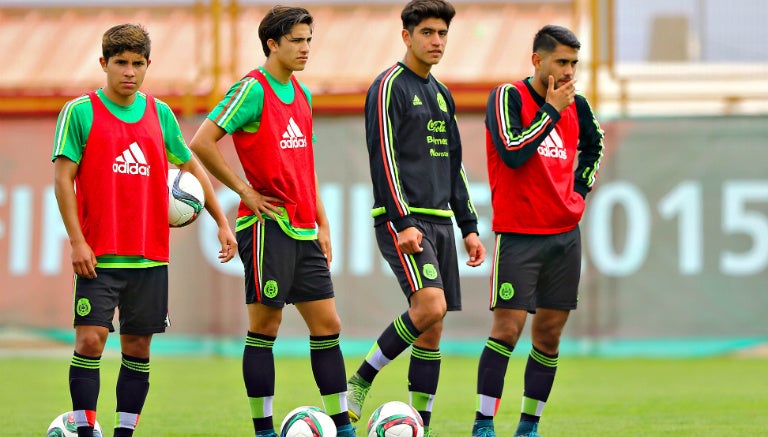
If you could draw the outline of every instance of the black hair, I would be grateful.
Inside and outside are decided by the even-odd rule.
[[[401,13],[403,28],[412,33],[415,27],[424,20],[428,18],[436,18],[444,20],[448,27],[452,19],[455,15],[455,8],[448,2],[444,0],[411,0],[404,8]]]
[[[290,33],[293,27],[297,24],[306,24],[312,27],[313,23],[313,17],[306,9],[299,7],[278,6],[273,7],[264,17],[259,25],[258,34],[266,57],[270,56],[270,50],[266,42],[271,39],[279,43],[281,37]]]
[[[541,51],[550,52],[554,51],[558,44],[565,45],[574,49],[579,50],[582,45],[572,31],[564,27],[556,25],[546,25],[539,30],[536,34],[533,41],[533,52]]]

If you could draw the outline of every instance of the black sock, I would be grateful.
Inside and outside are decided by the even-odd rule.
[[[342,409],[343,402],[342,397],[346,391],[346,374],[342,352],[339,343],[339,334],[325,336],[310,336],[310,354],[312,371],[322,397],[324,409],[338,427],[350,424],[348,413],[346,409]]]
[[[526,366],[524,380],[524,391],[523,404],[520,421],[538,422],[553,385],[558,363],[558,355],[548,355],[532,347]]]
[[[149,377],[150,367],[149,358],[140,358],[122,354],[122,361],[117,380],[116,391],[117,402],[116,407],[116,425],[115,436],[131,436],[137,424],[149,390]]]
[[[497,411],[502,396],[505,376],[509,360],[514,347],[500,340],[489,337],[481,354],[478,366],[477,388],[478,398],[478,411],[476,411],[476,420],[486,420],[493,419]]]
[[[367,358],[360,367],[357,372],[365,381],[372,382],[382,367],[386,365],[406,349],[413,344],[421,333],[414,325],[407,311],[389,325],[382,333],[369,352]]]
[[[431,419],[432,404],[436,393],[439,379],[441,360],[441,355],[439,350],[433,350],[420,348],[412,345],[412,349],[408,377],[409,389],[412,405],[421,415],[425,426],[429,426]]]
[[[73,356],[69,368],[69,385],[73,411],[74,411],[76,416],[81,418],[78,424],[78,437],[93,437],[93,425],[96,419],[96,409],[100,386],[100,357],[89,357],[73,352]],[[84,421],[87,417],[87,423]]]
[[[244,381],[249,402],[251,414],[255,431],[273,430],[274,426],[272,415],[266,416],[266,411],[271,411],[275,384],[275,369],[273,347],[276,338],[248,331],[246,338],[246,343],[244,348],[242,368]]]

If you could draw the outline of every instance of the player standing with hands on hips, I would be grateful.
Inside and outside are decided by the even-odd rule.
[[[534,314],[531,327],[532,345],[524,373],[524,390],[520,419],[515,436],[536,437],[539,420],[551,390],[558,364],[560,337],[571,310],[576,309],[581,265],[581,248],[579,224],[585,207],[585,199],[595,181],[603,149],[603,133],[586,99],[576,93],[574,77],[581,43],[569,29],[548,24],[534,36],[532,62],[535,70],[532,77],[510,84],[499,85],[490,93],[486,113],[486,150],[493,211],[492,228],[497,235],[491,281],[490,309],[494,312],[491,331],[479,360],[478,370],[476,419],[472,431],[473,437],[495,437],[493,422],[501,398],[508,361],[523,329],[528,312]],[[578,154],[578,162],[574,173],[574,162]]]
[[[169,242],[167,174],[169,162],[196,176],[203,186],[207,209],[218,224],[221,263],[234,257],[237,244],[205,171],[186,146],[175,116],[165,103],[139,91],[150,63],[150,37],[143,27],[131,23],[111,27],[103,34],[101,66],[106,75],[106,86],[66,103],[59,115],[53,151],[55,193],[60,213],[71,243],[71,255],[75,278],[74,308],[75,348],[69,371],[69,387],[79,437],[93,437],[100,383],[100,360],[109,332],[114,331],[112,323],[115,307],[119,308],[120,338],[122,357],[116,388],[117,405],[114,437],[132,436],[149,390],[150,344],[153,334],[164,332],[168,325],[168,278]]]
[[[461,310],[458,264],[452,219],[454,215],[463,236],[470,266],[478,266],[484,261],[485,250],[478,237],[476,212],[470,198],[462,161],[462,148],[455,113],[455,105],[449,90],[429,73],[442,57],[446,46],[449,25],[456,12],[451,4],[442,0],[415,0],[408,3],[401,12],[403,27],[401,35],[407,49],[404,59],[381,73],[368,90],[365,106],[366,134],[374,196],[373,216],[379,249],[397,277],[410,308],[396,318],[382,333],[348,383],[350,417],[354,421],[360,420],[363,403],[378,372],[407,348],[411,347],[408,387],[412,406],[421,414],[425,424],[425,435],[430,435],[431,410],[438,384],[441,357],[439,347],[445,312]]]
[[[325,411],[333,420],[339,437],[355,437],[347,413],[346,373],[339,343],[341,323],[336,311],[330,265],[332,259],[329,224],[319,194],[313,155],[313,127],[310,92],[292,73],[303,70],[308,60],[313,30],[313,18],[305,8],[274,6],[260,22],[258,33],[267,61],[235,84],[203,123],[189,145],[212,174],[241,197],[236,228],[240,256],[244,263],[247,312],[249,320],[243,356],[243,376],[256,436],[275,436],[272,409],[275,386],[275,367],[273,351],[285,304],[294,304],[308,326],[312,370],[321,395]],[[216,143],[226,134],[231,135],[247,180],[240,178],[225,161]]]

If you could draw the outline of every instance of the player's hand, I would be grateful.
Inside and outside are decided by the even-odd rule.
[[[229,226],[227,225],[219,227],[218,238],[221,244],[221,248],[218,257],[221,263],[225,263],[231,260],[237,252],[237,240]]]
[[[264,224],[264,214],[276,220],[276,215],[280,215],[280,208],[273,204],[276,203],[283,203],[280,199],[274,197],[262,195],[251,187],[247,187],[249,188],[240,196],[243,203],[255,213],[261,223]]]
[[[548,88],[545,100],[553,106],[558,112],[562,112],[567,107],[574,102],[576,91],[575,84],[576,80],[573,79],[556,88],[555,87],[555,78],[550,74],[549,79]]]
[[[469,256],[469,260],[465,263],[469,266],[474,267],[480,266],[484,262],[486,251],[477,233],[471,232],[464,239],[464,243],[465,249]]]
[[[74,273],[78,276],[85,278],[92,279],[96,278],[97,276],[95,269],[97,262],[95,255],[90,246],[84,241],[72,243],[72,252],[71,256]]]
[[[326,224],[318,226],[318,243],[322,251],[326,258],[329,270],[331,265],[332,259],[332,251],[330,233],[330,229],[329,225]]]
[[[421,245],[423,234],[415,227],[412,226],[402,230],[398,234],[398,246],[401,251],[406,254],[415,254],[423,251]]]

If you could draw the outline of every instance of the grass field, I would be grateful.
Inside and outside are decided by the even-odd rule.
[[[547,405],[540,429],[545,437],[610,435],[615,436],[694,436],[717,435],[768,436],[768,358],[632,359],[609,359],[562,357],[555,387]],[[234,436],[252,436],[239,358],[195,357],[190,358],[161,356],[152,359],[151,389],[136,435],[149,437]],[[68,356],[54,358],[0,357],[1,392],[0,436],[44,436],[47,425],[56,415],[71,408],[67,386]],[[468,436],[474,415],[476,358],[445,357],[432,423],[441,437]],[[319,396],[311,376],[308,358],[277,358],[277,389],[274,408],[277,425],[291,408],[301,405],[319,405]],[[363,412],[365,417],[379,404],[388,400],[407,400],[405,379],[407,359],[404,355],[383,370],[376,381]],[[511,436],[516,424],[520,403],[523,358],[514,358],[510,363],[503,401],[495,423],[498,436]],[[99,420],[106,428],[111,427],[114,408],[114,386],[119,362],[114,356],[102,360]],[[347,357],[350,369],[358,363],[359,357]],[[363,425],[358,427],[358,436],[365,436]]]

